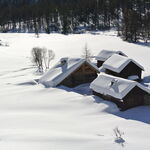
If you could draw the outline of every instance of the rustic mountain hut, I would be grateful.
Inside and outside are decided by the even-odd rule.
[[[97,63],[97,67],[101,67],[105,61],[109,58],[114,54],[122,55],[123,56],[128,57],[121,51],[116,51],[106,50],[102,50],[96,57]]]
[[[70,87],[74,87],[81,84],[85,83],[89,83],[93,81],[97,76],[97,73],[99,73],[99,69],[94,65],[90,62],[85,60],[86,59],[74,58],[62,58],[59,62],[44,75],[43,76],[38,82],[43,84],[47,87],[56,87],[54,86],[62,85]]]
[[[135,81],[133,81],[117,77],[116,77],[102,73],[91,83],[90,87],[92,90],[94,95],[98,96],[104,99],[104,100],[108,100],[113,102],[116,103],[121,110],[125,110],[133,107],[142,105],[146,105],[150,104],[150,89],[149,89],[146,87]]]
[[[139,80],[140,80],[142,75],[142,71],[144,71],[144,70],[143,66],[142,66],[134,60],[127,57],[122,56],[117,54],[112,55],[109,59],[107,59],[103,65],[104,70],[105,68],[105,73],[116,76],[121,77],[126,79]]]

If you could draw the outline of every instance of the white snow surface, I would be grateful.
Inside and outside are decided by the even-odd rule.
[[[58,85],[67,77],[78,68],[83,64],[86,63],[90,65],[92,67],[98,72],[96,73],[99,73],[99,69],[94,65],[90,62],[85,60],[86,59],[76,58],[62,58],[59,62],[46,73],[40,78],[39,83],[45,84],[44,85],[47,87],[54,87]],[[62,59],[65,59],[65,64],[63,64],[61,63]]]
[[[89,33],[77,35],[44,34],[40,34],[40,38],[36,38],[35,34],[12,33],[0,34],[0,40],[8,42],[9,47],[0,46],[0,128],[0,150],[81,150],[123,150],[142,150],[140,149],[149,150],[150,144],[149,140],[150,138],[150,106],[137,107],[124,112],[120,112],[114,103],[104,101],[98,97],[86,94],[86,88],[89,92],[89,86],[87,85],[71,89],[65,87],[51,88],[46,88],[40,84],[35,84],[34,79],[38,79],[42,76],[36,74],[36,70],[31,61],[31,49],[35,46],[45,47],[54,51],[56,55],[55,60],[51,62],[51,67],[55,64],[63,57],[80,57],[84,48],[86,43],[94,55],[99,53],[99,49],[118,49],[122,51],[130,57],[136,60],[145,68],[145,72],[143,74],[143,82],[146,86],[150,86],[150,63],[149,59],[150,53],[150,49],[149,45],[140,43],[136,44],[128,43],[120,39],[114,31],[110,32],[101,32],[96,35],[89,34]],[[123,137],[125,141],[123,148],[120,143],[116,143],[113,129],[117,127],[124,133]]]
[[[141,84],[135,81],[128,80],[117,77],[116,77],[102,73],[91,83],[90,88],[96,92],[102,94],[111,96],[115,98],[117,98],[121,100],[135,87],[136,87],[136,86],[140,88],[149,94],[150,94],[150,89],[149,89]]]
[[[122,56],[117,54],[112,55],[109,59],[108,59],[104,62],[103,67],[106,69],[108,69],[115,72],[119,73],[131,62],[132,62],[137,65],[137,66],[143,70],[144,70],[144,67],[141,65],[136,61],[127,57]]]
[[[105,50],[101,50],[97,56],[96,55],[96,60],[105,61],[114,54],[119,54],[120,55],[121,54],[123,56],[128,56],[121,51]]]
[[[140,78],[136,75],[132,75],[127,78],[130,80],[131,80],[135,81],[139,79]]]

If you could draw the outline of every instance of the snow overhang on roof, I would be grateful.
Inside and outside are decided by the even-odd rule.
[[[140,70],[144,70],[144,67],[139,64],[139,63],[134,60],[127,57],[122,56],[117,54],[113,54],[111,57],[104,62],[103,67],[106,69],[108,69],[115,72],[119,73],[131,62],[132,62],[138,66],[140,68],[142,69]]]
[[[121,100],[122,99],[135,87],[137,86],[138,87],[143,90],[149,94],[150,94],[150,89],[149,89],[146,87],[137,82],[121,78],[117,77],[116,77],[102,73],[91,83],[90,87],[92,90],[96,92],[104,95],[108,95]]]
[[[46,73],[39,79],[39,83],[41,83],[45,85],[47,87],[54,87],[58,85],[67,77],[78,68],[84,63],[88,63],[91,67],[95,69],[98,74],[99,72],[99,71],[98,67],[93,64],[90,62],[84,59],[78,58],[62,58],[57,64]]]
[[[119,54],[123,56],[127,56],[126,57],[128,56],[126,55],[121,51],[117,51],[107,50],[102,50],[95,58],[97,59],[95,60],[104,61],[105,61],[114,54]]]

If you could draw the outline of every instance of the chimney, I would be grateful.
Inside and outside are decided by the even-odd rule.
[[[66,64],[68,60],[68,58],[62,58],[60,61],[62,66]]]
[[[113,88],[116,93],[120,92],[119,91],[119,87],[118,89],[119,84],[117,79],[113,79],[110,84],[110,88]]]

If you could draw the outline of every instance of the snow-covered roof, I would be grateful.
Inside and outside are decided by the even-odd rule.
[[[121,51],[117,51],[107,50],[103,50],[96,56],[96,60],[105,61],[114,54],[117,54],[122,55],[128,57]]]
[[[122,56],[117,54],[113,54],[111,57],[104,62],[103,67],[106,69],[108,69],[115,72],[119,73],[131,62],[132,62],[137,65],[137,66],[143,70],[144,70],[144,67],[139,64],[139,63],[134,60],[127,57]]]
[[[138,87],[146,92],[150,94],[150,89],[149,89],[141,84],[135,81],[133,81],[117,77],[116,77],[102,73],[91,83],[90,88],[94,91],[98,93],[111,96],[118,99],[123,99],[133,88],[137,86]]]
[[[132,80],[135,81],[139,79],[139,76],[137,75],[132,75],[128,77],[128,80]]]
[[[39,83],[41,83],[45,85],[47,87],[54,87],[61,83],[62,81],[78,68],[84,63],[87,63],[92,67],[98,72],[99,72],[99,69],[94,65],[90,62],[84,59],[78,58],[62,58],[57,64],[46,73],[39,79]]]

